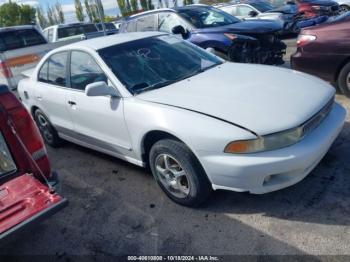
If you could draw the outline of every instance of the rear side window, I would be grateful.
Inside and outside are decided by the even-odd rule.
[[[78,51],[73,51],[71,55],[71,69],[70,67],[71,74],[71,78],[70,80],[71,84],[71,88],[79,90],[85,90],[86,85],[96,82],[103,81],[108,84],[108,80],[106,76],[100,67],[96,62],[93,57],[88,54],[84,52]]]
[[[158,28],[157,21],[157,15],[150,15],[142,17],[138,19],[136,25],[137,31],[157,31],[157,26]]]
[[[53,55],[47,60],[39,71],[38,80],[42,82],[48,83],[59,86],[66,87],[67,82],[66,79],[66,70],[67,56],[67,52],[61,52],[63,53],[58,53]]]
[[[37,45],[46,44],[46,41],[44,37],[35,29],[22,29],[20,30],[14,30],[2,32],[0,32],[0,51],[4,52],[5,51],[13,50]]]

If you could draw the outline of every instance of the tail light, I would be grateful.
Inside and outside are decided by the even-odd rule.
[[[50,178],[51,174],[50,164],[48,158],[44,142],[36,125],[32,118],[28,112],[12,93],[8,93],[3,101],[3,105],[9,113],[9,117],[15,131],[18,136],[21,144],[23,143],[30,156],[36,163],[40,170],[32,170],[38,172],[41,171],[46,178]]]
[[[2,76],[6,78],[12,78],[13,76],[11,71],[8,67],[6,63],[6,62],[0,60],[0,76]]]
[[[297,43],[297,47],[301,47],[306,45],[316,40],[317,37],[313,35],[305,35],[301,34],[298,36]]]

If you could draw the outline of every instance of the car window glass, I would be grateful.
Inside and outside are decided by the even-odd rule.
[[[20,29],[18,30],[13,30],[0,32],[0,50],[1,52],[23,48],[31,46],[39,45],[47,43],[44,37],[35,29]]]
[[[177,14],[171,13],[159,13],[159,17],[158,19],[159,21],[158,30],[164,32],[172,33],[172,29],[176,26],[181,25],[185,28],[188,28],[188,26]]]
[[[66,87],[66,68],[67,56],[67,52],[64,52],[52,55],[49,59],[48,68],[48,82],[51,84]]]
[[[228,6],[226,7],[222,7],[221,9],[226,12],[232,15],[236,16],[237,14],[237,10],[236,6]]]
[[[138,19],[137,18],[136,26],[136,30],[139,31],[157,31],[157,16],[155,13],[154,15],[150,15],[142,17]]]
[[[38,75],[38,81],[44,82],[48,82],[48,62],[49,61],[45,62],[43,66],[41,68]]]
[[[238,7],[237,8],[237,15],[242,16],[249,16],[249,13],[254,10],[250,7],[246,6],[240,6]]]
[[[81,90],[85,90],[86,85],[96,82],[103,81],[108,84],[108,80],[106,76],[100,67],[96,62],[93,57],[88,54],[84,52],[78,51],[73,51],[71,55],[71,88]]]
[[[128,32],[135,32],[136,30],[136,22],[137,21],[133,20],[129,22],[125,25],[125,31]]]

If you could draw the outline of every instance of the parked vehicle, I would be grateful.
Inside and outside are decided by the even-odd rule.
[[[349,44],[350,40],[350,29],[349,25],[350,21],[350,13],[345,13],[327,23],[302,30],[297,41],[297,49],[291,58],[291,65],[293,69],[309,73],[320,77],[329,82],[337,83],[340,89],[346,96],[350,97],[350,48]]]
[[[114,23],[104,23],[105,27],[107,31],[113,31],[117,30],[117,29]],[[96,28],[97,26],[98,31],[103,31],[103,28],[102,23],[96,23]]]
[[[51,26],[42,31],[44,35],[48,40],[48,41],[52,43],[54,42],[72,40],[80,40],[85,39],[86,34],[93,34],[98,32],[98,30],[95,24],[91,23],[74,23],[70,24],[63,24]]]
[[[51,50],[62,45],[62,43],[55,43],[49,44],[36,26],[29,25],[27,26],[20,26],[0,28],[0,83],[9,86],[11,90],[17,88],[18,81],[23,78],[21,74],[24,71],[35,66],[46,53]]]
[[[346,114],[345,109],[334,101],[335,90],[328,83],[311,76],[281,68],[247,64],[229,63],[194,45],[175,36],[156,32],[142,32],[116,35],[84,41],[57,49],[46,55],[29,78],[20,82],[19,93],[28,110],[33,113],[48,145],[57,146],[64,139],[120,158],[140,166],[150,166],[155,179],[164,192],[177,203],[189,206],[197,205],[204,201],[213,189],[221,189],[260,194],[288,187],[302,180],[321,160],[341,130]]]
[[[308,18],[312,18],[316,16],[320,16],[322,15],[329,16],[338,15],[339,13],[339,4],[332,0],[299,0],[301,1],[297,1],[298,13],[303,14],[304,17]]]
[[[58,184],[57,175],[52,173],[46,151],[44,143],[36,126],[29,113],[5,85],[0,85],[0,241],[12,234],[36,221],[40,220],[53,214],[67,205],[67,200],[55,193],[54,188]]]
[[[284,64],[283,57],[287,46],[279,39],[278,34],[282,29],[282,25],[273,21],[259,21],[255,20],[243,21],[213,7],[204,5],[191,5],[174,9],[159,9],[142,13],[126,18],[120,29],[120,32],[151,31],[159,31],[177,34],[181,34],[183,38],[205,49],[213,50],[217,53],[226,57],[231,61],[249,63],[276,64]]]
[[[350,0],[333,0],[339,4],[339,13],[342,14],[350,11]]]

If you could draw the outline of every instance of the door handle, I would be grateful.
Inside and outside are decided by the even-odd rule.
[[[72,101],[68,101],[68,104],[71,105],[76,105],[76,102]]]

